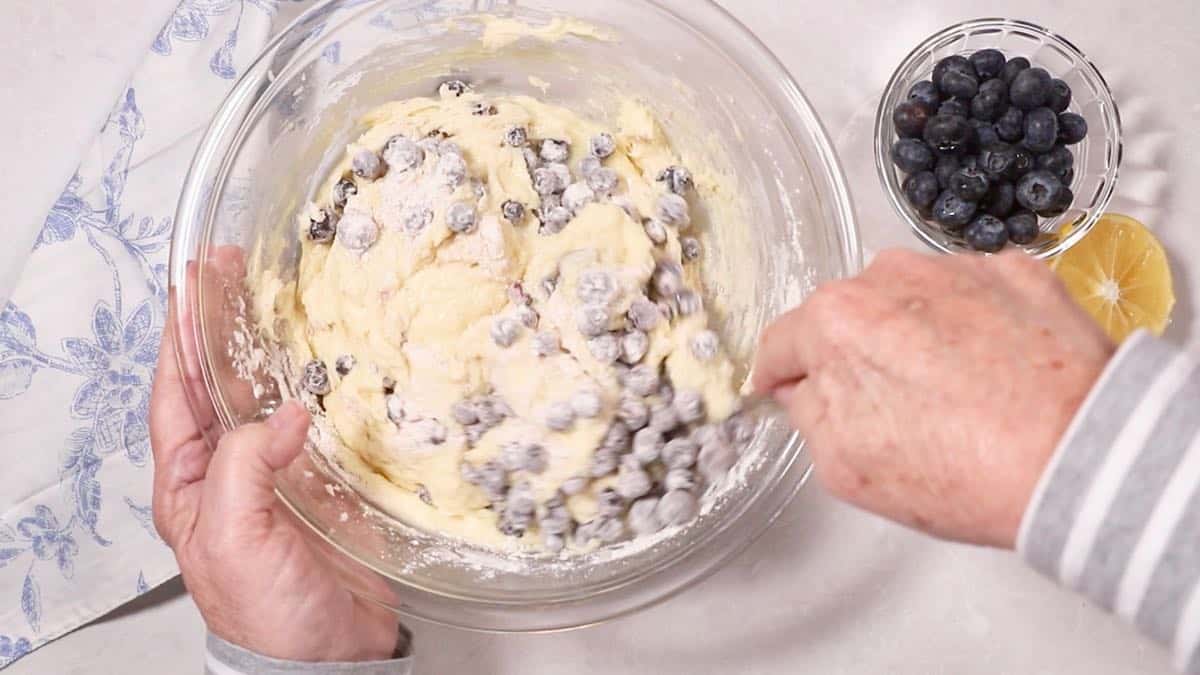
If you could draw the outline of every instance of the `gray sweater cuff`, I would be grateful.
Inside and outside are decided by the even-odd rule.
[[[366,662],[298,662],[281,660],[263,656],[228,642],[210,633],[206,638],[205,675],[319,675],[342,674],[365,675],[411,675],[413,667],[413,658],[410,654],[411,634],[405,627],[401,626],[396,650],[391,660]]]
[[[1195,357],[1140,332],[1122,346],[1068,428],[1026,511],[1018,539],[1018,550],[1032,567],[1087,596],[1131,622],[1149,636],[1174,648],[1176,668],[1189,673],[1200,673],[1200,459],[1200,366]]]

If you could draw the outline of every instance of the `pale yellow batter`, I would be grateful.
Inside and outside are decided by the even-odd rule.
[[[382,106],[366,116],[369,130],[353,143],[299,223],[302,253],[296,282],[263,281],[258,295],[264,327],[287,326],[290,334],[276,336],[298,365],[319,360],[329,381],[305,393],[321,406],[344,447],[337,459],[368,494],[387,494],[386,504],[408,523],[489,546],[537,548],[548,539],[539,524],[561,499],[574,522],[595,528],[611,519],[596,502],[601,490],[616,485],[619,471],[597,476],[596,457],[625,399],[638,398],[650,409],[669,407],[669,397],[631,395],[626,374],[632,366],[661,372],[676,392],[699,394],[701,418],[673,432],[680,438],[696,437],[736,412],[732,365],[707,331],[707,316],[690,291],[700,291],[699,263],[686,259],[680,241],[701,235],[678,213],[678,202],[697,200],[696,194],[673,195],[659,176],[678,161],[651,113],[634,103],[624,105],[614,130],[529,97],[494,97],[443,87],[439,97],[405,100]],[[507,502],[498,502],[473,473],[513,448],[541,447],[538,462],[506,472]],[[610,278],[599,337],[582,333],[580,278]],[[656,326],[648,330],[644,358],[635,337],[615,364],[608,352],[631,332],[630,307],[662,301]],[[536,513],[515,528],[500,522],[519,490],[536,504]],[[488,426],[470,421],[480,400],[499,405],[502,421]],[[572,185],[544,200],[534,185],[549,172]],[[597,166],[618,179],[610,194],[587,187]],[[661,494],[668,469],[664,461],[643,467]],[[615,143],[610,155],[597,158],[593,139],[608,133]],[[334,187],[345,179],[355,184],[343,206],[333,204]],[[570,143],[566,162],[556,162],[561,147],[546,138]],[[544,224],[564,215],[549,208],[562,201],[569,221]],[[527,144],[513,144],[512,129],[523,129]],[[312,228],[329,217],[333,232]]]

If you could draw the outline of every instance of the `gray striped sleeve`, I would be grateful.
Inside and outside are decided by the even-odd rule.
[[[1018,550],[1032,566],[1136,624],[1146,634],[1174,648],[1178,668],[1200,675],[1200,462],[1200,360],[1142,333],[1130,338],[1113,359],[1065,434],[1027,509],[1018,539]]]
[[[413,667],[413,657],[408,655],[411,634],[402,626],[395,657],[391,660],[358,663],[346,662],[293,662],[265,657],[233,644],[211,634],[207,635],[204,675],[411,675]]]

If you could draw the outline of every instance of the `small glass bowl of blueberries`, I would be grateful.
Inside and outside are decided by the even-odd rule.
[[[1076,47],[1058,35],[1029,22],[1007,19],[981,19],[954,25],[928,38],[904,59],[887,86],[876,119],[876,165],[891,202],[919,238],[938,251],[993,253],[1014,245],[1041,259],[1055,257],[1086,235],[1107,206],[1114,192],[1121,155],[1121,130],[1118,109],[1100,72]]]

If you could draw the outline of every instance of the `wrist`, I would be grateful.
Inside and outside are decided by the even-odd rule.
[[[1053,389],[1047,391],[1038,405],[1036,418],[1026,420],[1025,431],[1016,436],[1013,452],[1005,452],[1003,447],[998,448],[1001,465],[992,467],[1002,484],[996,493],[1003,496],[1003,507],[995,521],[989,545],[1011,550],[1018,548],[1022,525],[1047,475],[1053,470],[1055,459],[1078,425],[1090,396],[1101,387],[1106,368],[1112,359],[1114,349],[1110,346],[1098,358],[1078,360],[1062,367],[1061,376]]]

